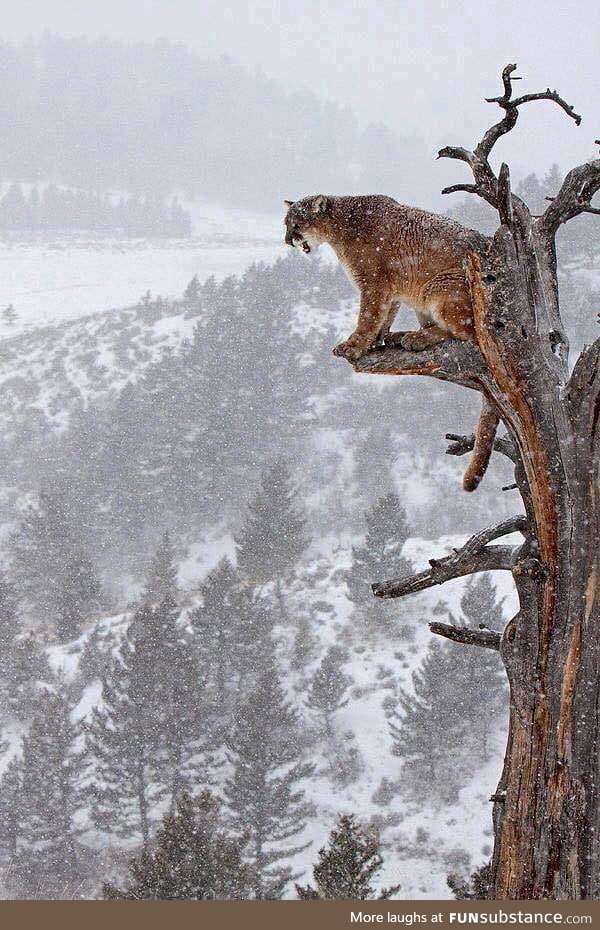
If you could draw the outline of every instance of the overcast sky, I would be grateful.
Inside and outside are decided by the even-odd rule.
[[[594,153],[593,140],[600,137],[600,32],[597,5],[593,1],[556,4],[543,0],[481,0],[462,4],[445,0],[259,0],[84,0],[22,0],[4,13],[0,34],[14,40],[46,30],[65,35],[107,35],[130,40],[152,40],[164,36],[187,43],[206,55],[227,54],[293,86],[310,86],[315,92],[352,106],[361,119],[383,119],[402,133],[422,135],[433,151],[442,143],[472,144],[494,115],[481,97],[500,93],[498,75],[505,62],[517,61],[525,78],[519,86],[519,92],[555,87],[585,118],[579,129],[551,104],[533,103],[522,116],[518,128],[498,150],[521,173],[529,167],[541,169],[556,159],[565,167]],[[448,180],[447,167],[437,173],[440,185]],[[454,164],[451,174],[454,179],[462,167]]]

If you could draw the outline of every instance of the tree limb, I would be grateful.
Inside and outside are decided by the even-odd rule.
[[[449,193],[463,191],[476,194],[500,211],[502,222],[512,221],[512,211],[516,205],[526,207],[519,198],[511,194],[508,182],[508,170],[504,165],[498,179],[489,163],[489,156],[496,142],[504,135],[513,129],[518,119],[519,107],[529,102],[540,100],[546,100],[556,103],[579,126],[582,117],[555,91],[548,88],[542,92],[526,94],[514,99],[512,81],[522,79],[514,75],[517,65],[509,64],[503,69],[502,78],[504,92],[501,96],[485,99],[489,103],[495,103],[504,110],[503,118],[487,130],[483,137],[473,151],[460,147],[447,146],[439,151],[438,158],[451,158],[463,161],[471,168],[475,181],[475,185],[453,185],[444,189],[441,193]]]
[[[474,553],[466,553],[461,549],[457,553],[438,560],[430,560],[430,569],[414,575],[373,584],[371,589],[376,597],[388,599],[402,597],[422,591],[435,586],[443,584],[452,579],[487,571],[504,570],[510,571],[513,566],[519,547],[505,546],[484,546]]]
[[[441,559],[431,559],[429,569],[412,576],[377,583],[372,585],[373,594],[378,597],[393,598],[415,593],[464,575],[493,570],[511,570],[519,547],[505,546],[487,546],[493,540],[517,531],[524,533],[528,527],[528,521],[524,515],[517,515],[502,522],[483,529],[469,538],[463,547]]]
[[[501,639],[501,634],[497,632],[484,629],[475,629],[464,627],[459,627],[448,624],[437,622],[431,622],[428,625],[431,632],[462,644],[472,645],[497,651],[499,650]]]
[[[472,451],[475,444],[475,434],[465,435],[449,433],[444,437],[451,442],[446,451],[446,455],[461,456]],[[518,449],[508,435],[504,437],[496,437],[493,447],[494,451],[504,455],[514,464],[518,463],[520,459]]]
[[[585,213],[600,215],[600,209],[591,205],[592,198],[600,189],[600,158],[573,168],[567,175],[558,193],[552,200],[545,212],[537,221],[538,226],[546,237],[553,237],[560,226],[576,216]]]
[[[459,340],[449,339],[432,348],[421,351],[408,351],[393,344],[404,334],[400,333],[391,333],[387,339],[385,347],[381,349],[374,349],[352,364],[356,373],[381,374],[412,375],[418,374],[430,376],[481,391],[487,369],[482,354],[474,344]]]

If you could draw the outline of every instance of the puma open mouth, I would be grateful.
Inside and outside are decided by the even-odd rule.
[[[309,245],[306,241],[307,240],[303,240],[301,243],[302,250],[303,250],[305,254],[309,254],[311,251],[311,249]]]

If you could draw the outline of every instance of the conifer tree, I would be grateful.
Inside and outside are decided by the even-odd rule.
[[[485,900],[489,899],[493,888],[493,877],[491,863],[489,862],[484,864],[474,871],[468,881],[449,875],[447,879],[448,886],[452,892],[455,899],[459,899]]]
[[[13,714],[22,721],[28,720],[38,705],[40,692],[52,677],[44,651],[34,636],[27,634],[15,636],[3,660],[3,676],[0,685],[0,693],[4,710]]]
[[[7,578],[3,572],[0,572],[0,653],[5,659],[12,646],[13,642],[19,630],[19,626],[17,618],[17,600],[15,590],[13,585]]]
[[[234,767],[233,773],[225,784],[224,793],[230,811],[233,829],[249,836],[249,854],[254,873],[255,898],[280,898],[286,885],[293,877],[291,868],[278,865],[282,859],[290,859],[307,846],[303,845],[281,847],[282,843],[300,834],[305,827],[311,807],[306,801],[299,783],[313,773],[314,765],[303,762],[304,753],[300,735],[298,715],[285,698],[275,668],[271,667],[262,675],[256,688],[237,711],[235,727],[228,741],[229,758]]]
[[[57,593],[57,619],[56,626],[59,639],[64,642],[74,639],[81,634],[83,621],[88,617],[93,610],[97,609],[101,601],[101,587],[92,562],[83,551],[78,551],[68,558],[63,568]]]
[[[253,608],[251,591],[243,584],[239,575],[228,560],[224,557],[209,575],[201,588],[202,604],[190,613],[189,619],[195,631],[194,646],[204,683],[205,712],[209,713],[212,726],[221,731],[230,725],[233,708],[239,700],[241,684],[248,657],[245,647],[251,645],[250,638],[242,635],[244,624],[248,622],[248,614]]]
[[[356,821],[354,815],[340,815],[329,837],[329,845],[320,849],[318,862],[313,869],[313,876],[316,887],[296,885],[297,897],[304,900],[346,900],[389,899],[399,891],[399,885],[381,891],[377,894],[372,882],[382,867],[383,861],[380,852],[380,842],[377,833],[366,829]]]
[[[352,546],[352,565],[347,577],[349,595],[362,621],[369,622],[373,620],[384,626],[389,622],[389,606],[372,597],[371,586],[374,582],[408,574],[411,566],[402,556],[402,548],[411,533],[405,511],[397,494],[391,493],[377,501],[366,515],[367,531],[363,545]]]
[[[489,572],[471,577],[467,583],[461,599],[461,610],[468,626],[474,626],[500,632],[504,627],[503,620],[502,601],[497,600],[496,591]]]
[[[144,849],[148,849],[154,807],[163,799],[172,799],[185,783],[187,762],[198,751],[198,707],[200,703],[200,682],[192,651],[177,626],[178,611],[174,602],[167,596],[157,608],[145,602],[137,611],[121,644],[119,653],[103,683],[102,706],[94,710],[92,720],[87,727],[87,749],[90,772],[95,785],[94,818],[107,829],[123,836],[140,835]]]
[[[473,747],[484,762],[488,760],[490,732],[498,726],[502,714],[506,712],[508,697],[505,672],[499,655],[492,650],[476,649],[466,652],[455,647],[454,653],[460,668],[457,680],[463,684],[464,712],[470,723],[470,735]],[[504,626],[502,604],[496,597],[496,592],[489,574],[485,573],[471,578],[467,584],[461,602],[461,608],[467,627],[480,627],[501,632]]]
[[[205,791],[197,799],[184,792],[178,800],[175,813],[165,816],[157,833],[155,848],[130,862],[130,880],[127,888],[120,889],[108,883],[104,885],[104,897],[113,900],[137,900],[144,899],[165,900],[247,899],[252,896],[253,886],[251,871],[243,857],[244,841],[228,835],[221,824],[219,804],[209,792]]]
[[[300,507],[287,464],[282,460],[278,460],[264,472],[260,486],[249,506],[245,521],[236,537],[237,561],[240,572],[254,585],[261,585],[270,581],[274,582],[282,620],[287,623],[287,614],[283,592],[283,585],[287,576],[297,563],[308,544],[306,532],[306,520]]]
[[[2,318],[9,326],[13,326],[18,318],[18,314],[11,302],[2,312]]]
[[[349,703],[346,694],[352,680],[342,672],[343,663],[347,660],[347,654],[341,647],[333,646],[328,651],[315,672],[313,676],[308,698],[309,706],[318,712],[321,717],[325,734],[331,736],[331,717],[339,709]]]
[[[0,863],[5,867],[15,862],[18,850],[18,843],[21,831],[23,795],[21,781],[21,762],[19,757],[15,756],[9,763],[0,780]]]
[[[390,493],[393,486],[392,468],[394,457],[394,435],[390,428],[378,423],[369,428],[364,437],[358,444],[354,458],[354,473],[359,492],[366,505],[371,509],[378,500],[386,497]]]
[[[210,574],[201,589],[202,603],[188,616],[195,633],[193,643],[203,682],[204,710],[207,715],[207,723],[213,730],[213,736],[219,743],[230,728],[234,711],[242,695],[249,692],[255,685],[262,669],[274,660],[273,626],[275,621],[273,605],[260,589],[249,584],[243,575],[233,567],[227,559],[223,559]]]
[[[85,808],[86,794],[81,784],[81,756],[76,743],[79,728],[71,722],[71,707],[65,695],[64,683],[59,680],[55,684],[56,690],[41,697],[27,734],[23,739],[22,752],[19,768],[20,796],[17,808],[18,816],[17,853],[15,861],[15,873],[19,885],[25,894],[54,894],[57,888],[63,889],[77,880],[80,851],[74,816]],[[16,779],[16,770],[12,777]]]
[[[183,302],[188,313],[196,309],[198,304],[201,292],[201,287],[197,274],[195,274],[189,282],[185,289],[183,296]]]
[[[99,593],[96,573],[78,533],[73,529],[69,502],[63,494],[41,491],[37,504],[29,507],[25,514],[18,532],[13,536],[13,569],[15,580],[23,597],[49,625],[55,622],[59,613],[70,599],[67,593],[69,583],[73,583],[81,598],[77,609],[84,612],[96,603]],[[91,595],[91,602],[86,599]]]
[[[178,570],[175,557],[175,552],[171,540],[169,532],[165,531],[151,563],[148,574],[143,599],[151,604],[158,604],[167,596],[176,599],[178,590],[177,580]]]
[[[304,614],[298,619],[291,660],[292,667],[298,672],[302,672],[310,662],[317,650],[317,640],[313,631],[313,621],[310,615]]]
[[[406,761],[404,775],[409,777],[414,789],[419,790],[425,782],[429,793],[434,787],[443,798],[454,798],[460,778],[456,763],[467,729],[467,725],[462,706],[463,695],[460,682],[454,681],[455,663],[448,647],[432,641],[420,666],[412,675],[413,689],[399,691],[399,710],[390,716],[390,728],[393,739],[393,753]]]

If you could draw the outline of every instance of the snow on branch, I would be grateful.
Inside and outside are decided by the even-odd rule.
[[[501,634],[497,632],[485,629],[475,629],[464,627],[459,627],[439,622],[431,622],[428,627],[432,633],[439,635],[458,643],[486,648],[498,651],[500,647],[501,638]]]
[[[486,571],[501,570],[512,570],[519,548],[512,546],[489,546],[488,543],[495,539],[518,531],[524,534],[528,527],[527,518],[523,515],[518,515],[486,528],[473,535],[462,548],[454,550],[452,554],[441,559],[431,559],[429,569],[414,575],[373,584],[372,589],[374,596],[384,598],[396,598],[419,592],[444,583],[454,578]]]

